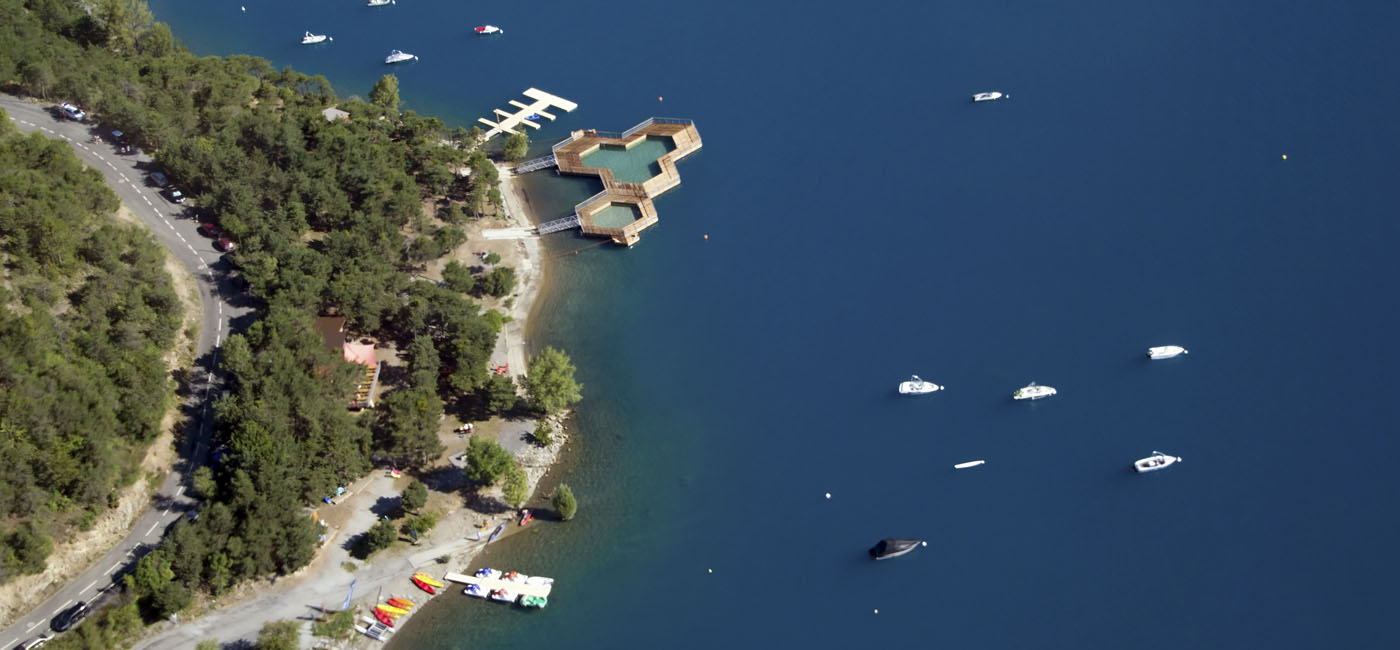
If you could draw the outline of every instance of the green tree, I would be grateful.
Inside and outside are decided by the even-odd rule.
[[[484,262],[489,265],[494,265],[500,263],[502,258],[500,254],[496,252],[492,251],[488,252],[484,259]]]
[[[442,273],[444,284],[453,291],[464,293],[469,293],[474,289],[475,279],[468,267],[455,260],[451,260],[444,267]]]
[[[8,574],[35,574],[43,572],[46,567],[46,560],[52,551],[52,540],[41,532],[34,522],[30,522],[4,536],[4,546],[0,551],[3,556],[4,572]]]
[[[566,353],[551,347],[547,347],[530,360],[527,376],[523,380],[525,390],[531,401],[536,407],[548,414],[554,414],[582,400],[581,390],[583,386],[575,381],[575,368]]]
[[[518,508],[528,499],[528,484],[526,475],[516,462],[512,462],[506,471],[503,486],[503,496],[506,503],[514,508]]]
[[[406,487],[401,496],[401,505],[404,510],[410,512],[415,512],[422,508],[427,502],[428,494],[427,486],[422,482],[418,480],[414,480]]]
[[[493,269],[484,277],[481,285],[484,292],[495,297],[503,297],[507,295],[514,289],[516,282],[515,270],[507,266],[501,266]]]
[[[542,447],[548,447],[553,443],[552,436],[553,430],[551,425],[547,420],[541,419],[538,423],[536,428],[531,435],[535,442]]]
[[[529,145],[529,140],[527,135],[522,131],[507,135],[504,146],[504,157],[508,160],[520,160],[524,158],[527,153]]]
[[[374,85],[370,93],[370,99],[371,103],[392,112],[397,113],[400,102],[399,89],[399,83],[396,76],[392,74],[384,74]]]
[[[365,558],[378,551],[387,548],[395,542],[398,538],[395,527],[389,520],[379,519],[366,533],[362,543]]]
[[[567,521],[573,519],[577,512],[577,502],[572,490],[567,484],[562,483],[555,488],[552,503],[554,509],[563,520]]]
[[[301,624],[294,621],[280,620],[267,623],[263,626],[258,635],[257,644],[257,650],[298,650],[300,646],[300,632]]]
[[[437,349],[431,336],[421,334],[414,337],[405,351],[407,357],[410,383],[416,388],[427,389],[435,389],[441,370],[441,360]]]
[[[502,477],[514,463],[513,457],[498,442],[486,440],[478,436],[472,436],[469,440],[466,452],[466,476],[474,482],[490,485],[494,483]]]
[[[515,386],[510,376],[493,374],[488,377],[480,392],[486,408],[492,414],[504,414],[514,408],[518,400]]]
[[[400,527],[403,534],[410,536],[420,535],[429,531],[437,524],[437,516],[432,513],[424,513],[424,514],[406,518],[405,523]]]
[[[217,495],[217,486],[212,469],[206,465],[196,469],[192,477],[192,484],[194,492],[200,499],[211,500]]]
[[[444,449],[438,437],[438,424],[443,412],[443,403],[431,386],[405,389],[391,392],[380,401],[378,408],[380,415],[376,425],[380,445],[387,456],[410,467],[418,467],[441,454]]]

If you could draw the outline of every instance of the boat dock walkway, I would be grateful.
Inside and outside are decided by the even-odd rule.
[[[557,159],[553,153],[545,156],[524,162],[517,166],[514,170],[514,174],[522,174],[557,166]]]
[[[533,103],[527,104],[512,99],[508,103],[519,110],[514,113],[499,109],[493,109],[493,115],[498,121],[493,121],[481,117],[478,121],[492,128],[483,136],[483,140],[488,140],[502,132],[517,133],[515,127],[524,124],[536,129],[541,129],[541,125],[527,119],[533,114],[552,121],[558,117],[548,111],[554,107],[570,113],[579,106],[573,102],[532,87],[521,93],[531,99]]]
[[[478,584],[488,590],[503,589],[516,594],[543,597],[547,597],[552,590],[552,584],[528,584],[520,582],[509,581],[498,578],[479,578],[475,576],[449,572],[443,578],[452,582],[463,584]]]
[[[568,217],[554,220],[540,224],[537,228],[538,233],[542,235],[580,227],[580,218],[577,213]]]

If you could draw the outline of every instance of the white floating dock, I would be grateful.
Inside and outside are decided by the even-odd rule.
[[[576,103],[532,87],[521,93],[534,102],[527,104],[514,100],[509,101],[510,105],[518,109],[515,113],[493,108],[493,115],[498,121],[492,121],[486,118],[479,118],[479,122],[492,128],[482,138],[488,140],[502,132],[517,133],[515,128],[522,123],[538,130],[542,126],[526,118],[535,114],[552,121],[558,118],[547,109],[557,108],[570,113],[578,107]]]
[[[444,576],[444,579],[452,582],[464,584],[477,584],[488,590],[503,589],[518,595],[526,595],[542,597],[547,597],[552,590],[552,584],[530,584],[505,580],[498,578],[479,578],[475,576],[455,573],[449,573]]]

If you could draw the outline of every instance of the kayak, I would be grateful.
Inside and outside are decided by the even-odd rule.
[[[494,542],[504,531],[506,527],[506,523],[501,523],[490,536],[487,541],[487,543]]]
[[[393,617],[382,611],[376,608],[373,613],[376,619],[381,623],[389,627],[393,627],[394,623]]]
[[[407,609],[402,608],[389,604],[382,604],[377,606],[390,614],[397,616],[401,616],[408,613]]]
[[[414,605],[414,603],[405,599],[396,597],[392,597],[386,601],[389,605],[405,609],[411,609]]]
[[[435,595],[436,591],[434,587],[418,577],[419,576],[414,576],[412,579],[413,584],[430,595]]]
[[[381,614],[392,620],[397,618],[403,614],[396,613],[390,610],[396,609],[381,605],[376,607],[375,611],[377,617]]]
[[[529,523],[533,517],[533,512],[529,509],[523,509],[521,512],[521,516],[519,522],[519,526],[523,527]]]
[[[444,587],[444,584],[424,573],[415,573],[413,577],[417,578],[423,582],[434,587],[440,588]]]

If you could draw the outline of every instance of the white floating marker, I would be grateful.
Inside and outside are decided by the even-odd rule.
[[[978,466],[985,464],[985,460],[975,460],[962,463],[956,464],[954,469],[965,469]]]
[[[831,493],[827,492],[829,493],[825,493],[825,497],[826,499],[830,499],[831,497]]]

